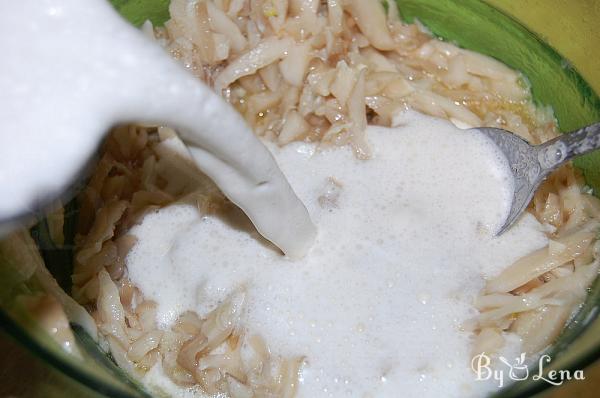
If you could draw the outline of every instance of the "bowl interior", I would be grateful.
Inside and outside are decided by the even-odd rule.
[[[516,21],[480,0],[397,0],[402,18],[409,22],[418,19],[436,35],[461,46],[496,58],[508,65],[523,72],[528,79],[536,104],[553,107],[561,131],[566,132],[600,120],[600,99],[571,65],[543,41]],[[55,368],[101,394],[113,397],[149,397],[148,393],[137,383],[124,374],[79,327],[74,327],[76,336],[84,350],[84,361],[75,360],[63,353],[49,337],[35,327],[24,310],[20,309],[11,299],[18,292],[40,289],[35,284],[19,275],[19,265],[39,249],[48,268],[66,292],[70,291],[74,223],[77,215],[77,205],[73,202],[67,206],[65,228],[67,243],[59,249],[50,241],[47,223],[43,220],[31,230],[37,246],[24,241],[20,252],[3,253],[0,249],[0,286],[4,292],[0,294],[0,319],[6,331]],[[597,280],[580,312],[570,323],[550,351],[553,360],[552,367],[559,369],[571,369],[583,367],[600,356],[600,320],[595,319],[600,305],[600,281]],[[168,0],[110,0],[118,11],[133,24],[139,27],[147,18],[159,26],[168,19]],[[594,188],[596,193],[600,192],[600,154],[596,153],[577,160],[576,165],[582,169],[588,184]],[[529,396],[549,386],[541,380],[535,381],[531,379],[508,386],[497,394],[503,397]]]

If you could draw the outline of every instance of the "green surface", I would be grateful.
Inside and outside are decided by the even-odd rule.
[[[136,26],[141,26],[146,20],[150,20],[155,26],[162,26],[169,17],[168,6],[171,0],[109,0],[118,11],[123,16]]]
[[[477,0],[463,0],[459,2],[452,0],[398,0],[400,11],[404,19],[410,22],[417,18],[422,22],[435,34],[461,46],[496,58],[509,66],[522,72],[529,80],[535,102],[541,105],[548,105],[552,107],[562,132],[568,132],[600,120],[600,98],[571,66],[572,65],[550,47],[523,27],[504,14]],[[600,153],[594,153],[576,160],[575,164],[582,169],[588,183],[594,188],[596,192],[600,192]]]
[[[525,21],[529,29],[534,32],[552,47],[556,49],[572,63],[596,92],[600,94],[600,57],[594,56],[597,52],[600,45],[600,30],[597,23],[600,18],[600,1],[594,0],[484,0],[488,3],[521,21]]]
[[[552,107],[562,132],[568,132],[600,120],[600,99],[566,59],[544,42],[510,17],[478,0],[397,0],[403,18],[410,22],[418,19],[435,34],[460,46],[491,56],[520,71],[528,78],[534,101],[539,105]],[[600,348],[598,338],[589,340],[579,356],[573,357],[567,355],[577,338],[582,335],[593,322],[600,303],[600,280],[597,279],[583,308],[567,327],[550,352],[558,369],[572,369],[587,365],[598,357]],[[576,160],[575,164],[584,172],[587,183],[595,189],[597,195],[600,191],[600,153],[596,152]],[[503,397],[521,397],[530,396],[550,386],[546,382],[528,380],[513,384],[497,395]],[[594,330],[599,326],[597,321]]]
[[[477,0],[398,0],[402,16],[410,22],[416,17],[437,35],[467,48],[490,55],[521,71],[529,78],[534,98],[540,104],[553,106],[562,131],[568,131],[589,123],[600,120],[600,99],[561,56],[510,18]],[[144,394],[129,383],[100,352],[96,346],[83,333],[75,332],[88,360],[83,364],[57,351],[47,338],[23,319],[6,318],[6,303],[15,292],[28,289],[27,278],[14,271],[8,275],[2,274],[5,264],[18,264],[20,259],[0,257],[0,286],[6,288],[0,298],[3,303],[0,318],[5,329],[52,367],[50,373],[57,374],[57,369],[66,374],[98,390],[103,390],[106,396],[136,397]],[[562,368],[582,365],[599,355],[598,336],[591,329],[583,330],[589,322],[588,318],[600,300],[600,286],[597,282],[584,309],[563,335],[556,348],[564,351],[568,347],[570,352],[561,352],[559,362]],[[160,25],[168,19],[168,0],[110,0],[116,9],[137,27],[149,18],[155,25]],[[49,268],[54,270],[63,286],[67,285],[64,256],[71,256],[70,252],[58,253],[46,242],[47,233],[43,224],[36,230],[38,244],[44,244],[42,252]],[[41,383],[34,394],[26,395],[43,397],[76,396],[69,388],[80,389],[79,396],[89,396],[86,389],[77,383],[62,380],[65,386],[64,390],[48,383]],[[586,177],[596,188],[600,188],[600,154],[576,162],[584,171]],[[547,385],[540,383],[519,383],[504,392],[505,396],[528,396]],[[574,346],[572,341],[583,333],[584,340],[580,336]],[[581,40],[587,40],[586,36],[579,36]]]
[[[436,35],[464,47],[496,58],[509,66],[522,72],[530,80],[534,101],[541,105],[548,105],[552,107],[562,132],[569,132],[588,124],[600,121],[600,98],[564,58],[536,36],[503,13],[478,0],[397,0],[402,17],[409,22],[419,19]],[[168,0],[111,0],[116,9],[135,25],[139,26],[148,18],[158,26],[168,19]],[[600,153],[595,153],[577,159],[574,163],[582,169],[588,183],[596,192],[600,192]]]

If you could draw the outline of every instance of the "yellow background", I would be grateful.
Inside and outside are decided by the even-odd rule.
[[[600,94],[600,0],[487,0],[487,2],[513,16],[542,38],[572,63],[584,78],[593,88],[595,92]]]
[[[600,94],[600,0],[485,0],[490,4],[514,17],[554,48],[571,63],[591,86],[596,93]],[[575,398],[580,397],[590,398],[600,396],[600,360],[585,370],[586,381],[569,382],[560,388],[551,389],[542,395],[546,398]]]
[[[569,60],[594,89],[596,93],[600,93],[600,0],[485,0],[489,3],[506,12],[525,24]],[[98,397],[94,392],[65,377],[57,371],[50,368],[14,342],[11,338],[0,332],[0,350],[3,354],[0,358],[0,396],[59,398],[66,397]],[[583,397],[590,398],[600,396],[600,361],[585,370],[586,380],[582,382],[572,382],[560,388],[551,390],[545,393],[546,398],[570,398]]]

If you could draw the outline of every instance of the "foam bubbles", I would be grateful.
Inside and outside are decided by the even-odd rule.
[[[298,196],[303,200],[319,230],[316,244],[306,258],[292,263],[246,230],[235,229],[221,218],[200,216],[192,206],[173,205],[148,216],[131,231],[138,237],[138,243],[127,259],[131,279],[148,297],[158,302],[158,317],[165,328],[181,311],[194,310],[205,315],[231,292],[243,285],[247,290],[248,310],[243,322],[249,331],[263,335],[275,354],[306,356],[308,365],[303,369],[299,397],[333,396],[338,397],[397,397],[400,388],[405,396],[465,396],[464,385],[471,385],[471,391],[481,393],[486,387],[475,382],[469,370],[470,335],[460,331],[460,323],[473,316],[472,300],[483,286],[483,275],[494,275],[516,259],[545,244],[546,238],[535,218],[526,216],[500,239],[492,236],[509,207],[511,188],[504,167],[491,143],[469,132],[459,130],[448,123],[414,113],[403,127],[395,129],[368,127],[368,135],[375,153],[371,160],[357,160],[348,148],[321,151],[306,143],[270,148]]]

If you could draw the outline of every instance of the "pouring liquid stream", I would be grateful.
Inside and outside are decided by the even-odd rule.
[[[0,6],[0,46],[8,55],[0,70],[0,89],[9,96],[0,113],[6,131],[16,132],[0,150],[0,185],[12,189],[0,202],[0,220],[32,210],[36,197],[58,195],[95,150],[107,131],[114,124],[132,122],[163,124],[176,128],[198,166],[246,213],[260,233],[291,257],[301,257],[316,239],[311,255],[293,263],[262,249],[260,243],[216,218],[199,219],[195,209],[179,205],[162,208],[130,232],[139,239],[125,261],[132,283],[158,304],[158,322],[166,328],[183,310],[205,315],[240,286],[246,286],[248,315],[244,326],[266,339],[276,354],[306,356],[310,361],[303,374],[301,397],[320,396],[325,388],[352,396],[374,395],[396,397],[400,385],[407,396],[423,395],[424,388],[436,388],[438,397],[455,388],[455,380],[468,381],[469,336],[458,332],[455,327],[470,316],[472,308],[466,299],[481,290],[481,273],[493,274],[523,255],[547,245],[547,239],[532,215],[501,239],[491,233],[508,210],[512,181],[504,157],[482,137],[467,134],[441,121],[409,113],[391,129],[368,127],[376,151],[372,160],[357,160],[345,147],[319,153],[313,144],[299,143],[272,150],[295,189],[311,212],[310,216],[270,154],[233,109],[117,15],[108,4],[100,0],[25,0]],[[463,161],[455,156],[459,151],[476,154]],[[420,382],[423,374],[437,382],[428,384]],[[333,385],[331,380],[347,380],[349,385]],[[320,225],[318,240],[311,218]],[[11,40],[17,30],[23,40]],[[196,300],[202,288],[203,300]]]
[[[104,0],[23,0],[0,4],[0,47],[6,56],[0,67],[0,89],[4,96],[0,117],[4,127],[5,142],[0,148],[0,185],[5,193],[0,201],[0,220],[14,220],[17,216],[34,213],[39,203],[58,196],[68,185],[95,152],[107,131],[116,124],[130,122],[167,125],[177,130],[199,168],[212,179],[227,197],[244,211],[261,234],[293,258],[305,255],[316,237],[316,230],[305,207],[295,194],[269,152],[253,134],[240,115],[202,83],[171,59],[162,49],[125,21]],[[19,40],[15,40],[13,32],[19,32]]]

